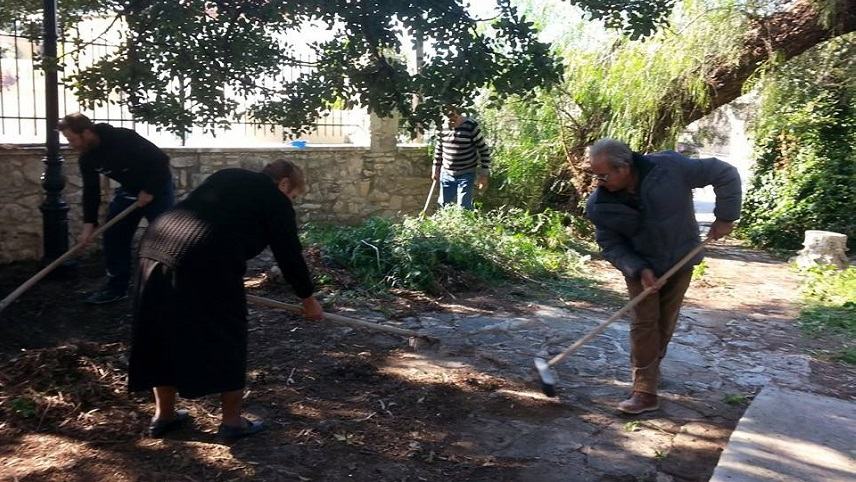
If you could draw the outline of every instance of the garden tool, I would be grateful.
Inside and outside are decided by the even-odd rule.
[[[428,209],[436,187],[437,185],[437,180],[433,180],[432,183],[429,193],[422,211],[420,212],[420,216],[424,216],[426,213]]]
[[[26,281],[10,294],[0,301],[0,313],[23,293],[68,259],[74,255],[86,245],[82,242],[75,245],[58,258],[44,268],[35,275]],[[102,233],[126,217],[132,212],[140,206],[136,202],[118,214],[94,231],[91,237],[92,240],[96,239]]]
[[[626,304],[608,319],[601,323],[566,349],[548,361],[538,356],[533,360],[543,393],[549,397],[556,397],[556,378],[550,369],[583,346],[606,329],[609,325],[633,308],[653,291],[662,287],[669,278],[700,252],[712,238],[707,238],[687,254],[670,269],[660,277],[655,285],[645,289]]]
[[[383,325],[360,320],[331,313],[324,313],[324,318],[331,321],[356,327],[361,328],[409,337],[409,345],[413,348],[418,349],[426,345],[432,345],[440,342],[437,338],[411,330]],[[254,304],[283,310],[299,314],[303,313],[303,309],[299,306],[248,294],[246,298],[250,302]]]

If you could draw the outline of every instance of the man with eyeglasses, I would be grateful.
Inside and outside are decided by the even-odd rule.
[[[742,193],[739,174],[734,166],[715,158],[703,159],[690,158],[671,151],[643,155],[632,151],[625,143],[610,139],[601,139],[589,147],[587,154],[589,169],[598,186],[588,200],[586,214],[596,227],[596,240],[605,258],[624,274],[630,298],[658,283],[658,278],[699,243],[699,228],[695,218],[692,189],[713,185],[716,196],[715,219],[707,236],[713,239],[719,239],[729,234],[740,213]],[[692,275],[692,266],[701,262],[704,255],[700,254],[635,307],[630,336],[630,344],[633,385],[631,396],[616,407],[629,415],[658,410],[659,366],[674,331],[683,299]]]

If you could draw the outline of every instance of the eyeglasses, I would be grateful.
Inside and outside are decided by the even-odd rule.
[[[610,176],[610,174],[600,174],[590,173],[595,180],[599,182],[607,182]]]

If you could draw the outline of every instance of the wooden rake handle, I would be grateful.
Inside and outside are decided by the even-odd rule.
[[[332,313],[324,313],[324,318],[330,321],[362,328],[390,333],[403,336],[420,338],[435,342],[437,338],[411,330],[372,323]],[[283,310],[298,314],[303,314],[303,309],[299,306],[248,294],[246,297],[248,301],[254,304]]]
[[[86,245],[83,243],[77,243],[61,256],[45,267],[35,275],[26,281],[15,290],[3,299],[0,303],[0,313],[13,302],[22,294],[34,285],[61,264],[82,249]],[[126,217],[140,206],[136,202],[124,210],[96,229],[91,236],[91,240],[96,238],[105,231]]]
[[[688,253],[671,268],[658,279],[658,283],[654,286],[645,289],[626,304],[616,313],[593,329],[562,352],[548,361],[548,365],[551,367],[559,363],[568,356],[576,351],[602,332],[612,323],[637,305],[655,289],[660,288],[668,279],[701,251],[712,239],[708,238],[701,243]]]
[[[429,193],[422,211],[420,212],[420,216],[424,216],[426,213],[428,209],[437,185],[437,180],[432,180],[432,184]]]

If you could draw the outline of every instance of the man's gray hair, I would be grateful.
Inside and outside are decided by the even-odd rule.
[[[588,156],[591,160],[596,157],[605,157],[613,168],[632,166],[632,152],[628,145],[620,141],[608,138],[604,138],[597,141],[588,148]]]

